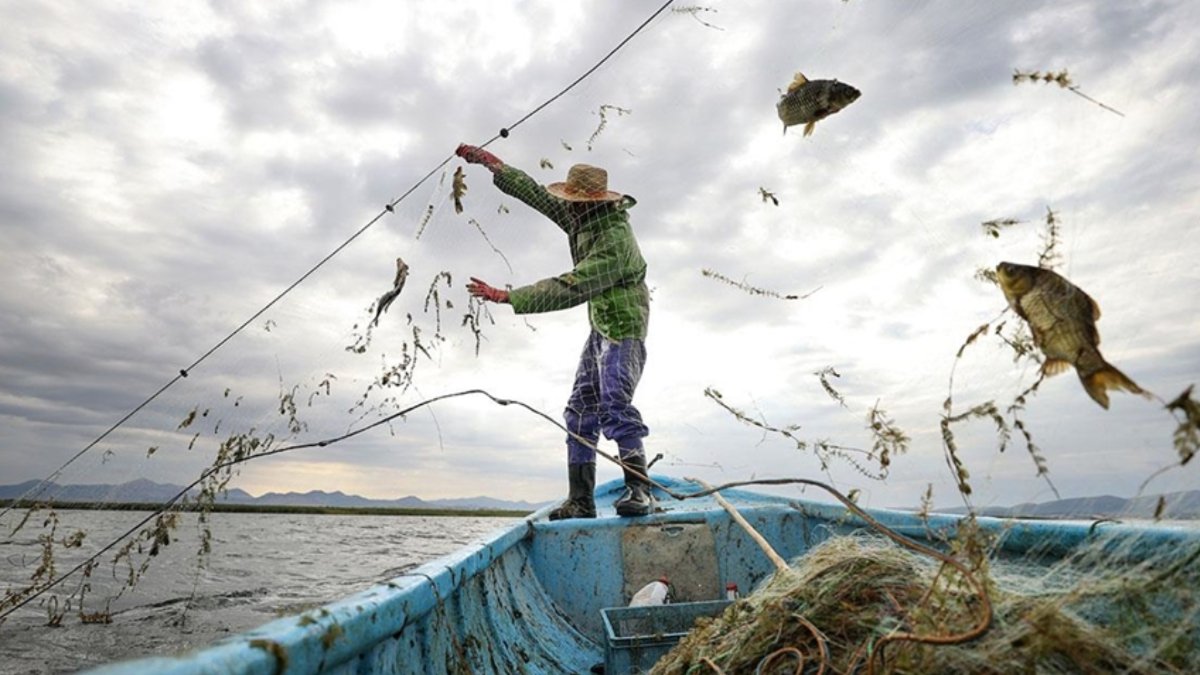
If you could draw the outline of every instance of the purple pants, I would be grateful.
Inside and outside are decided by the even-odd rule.
[[[615,343],[592,330],[582,352],[573,387],[564,415],[567,429],[595,444],[601,431],[607,439],[616,441],[621,459],[644,454],[642,439],[650,433],[638,410],[632,405],[633,395],[641,376],[646,354],[644,342],[638,339],[626,339]],[[569,465],[595,463],[596,453],[592,448],[567,435],[568,461]]]

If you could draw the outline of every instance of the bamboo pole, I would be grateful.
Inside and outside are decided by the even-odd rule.
[[[746,521],[744,517],[718,492],[714,491],[713,496],[720,505],[730,514],[733,519],[754,541],[763,551],[779,572],[785,571],[789,569],[787,562],[781,557],[758,531]],[[713,490],[712,486],[700,479],[694,478],[685,479],[698,483],[706,490]]]

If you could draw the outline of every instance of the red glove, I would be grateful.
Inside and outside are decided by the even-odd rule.
[[[481,164],[490,170],[494,173],[504,166],[503,162],[495,155],[479,147],[464,144],[460,144],[454,153],[461,157],[469,163],[477,164]]]
[[[508,291],[492,287],[477,278],[471,277],[471,283],[467,283],[467,289],[470,295],[488,301],[506,304],[510,302]]]

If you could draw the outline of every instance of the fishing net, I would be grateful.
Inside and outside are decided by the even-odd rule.
[[[862,534],[831,537],[712,620],[702,620],[682,642],[656,665],[652,673],[733,672],[780,673],[809,672],[969,672],[973,673],[1188,672],[1200,643],[1195,628],[1200,603],[1193,593],[1178,593],[1180,585],[1194,587],[1200,570],[1195,554],[1172,555],[1150,563],[1138,551],[1150,542],[1107,543],[1057,562],[1039,561],[1037,555],[977,558],[972,571],[958,571],[880,537]]]
[[[871,3],[650,8],[513,4],[469,11],[445,3],[407,3],[400,14],[309,8],[183,10],[146,19],[82,7],[72,18],[88,29],[89,58],[58,58],[52,10],[3,24],[4,215],[43,227],[12,237],[13,250],[29,251],[4,268],[0,642],[15,628],[132,622],[140,609],[168,606],[175,638],[145,648],[207,643],[215,634],[251,626],[261,615],[206,632],[187,628],[188,608],[226,602],[206,592],[220,574],[234,574],[220,509],[273,497],[327,502],[337,491],[403,507],[403,494],[427,499],[488,494],[531,507],[563,497],[565,464],[595,460],[593,444],[608,456],[663,456],[655,471],[736,479],[823,475],[860,504],[1037,516],[1035,503],[1098,494],[1097,481],[1122,498],[1076,504],[1070,515],[1149,521],[1197,515],[1192,495],[1200,409],[1187,386],[1195,380],[1192,238],[1178,242],[1191,213],[1178,182],[1192,176],[1193,88],[1169,78],[1190,70],[1194,9],[1168,2],[1152,13],[945,3],[936,7],[875,8]],[[974,647],[1030,642],[1000,659],[1039,658],[1031,624],[1085,640],[1135,626],[1114,625],[1173,607],[1141,634],[1090,654],[1136,669],[1179,662],[1195,646],[1194,560],[1171,574],[1176,554],[1149,547],[1145,560],[1127,569],[1101,544],[1084,546],[1067,564],[1031,563],[1045,589],[992,560],[979,570],[996,593],[997,627],[972,643],[945,648],[893,642],[888,663],[936,669]],[[897,629],[948,633],[973,617],[972,596],[926,558],[859,539],[822,549],[814,560],[738,606],[737,617],[783,612],[772,603],[806,608],[798,614],[829,640],[829,662],[848,666],[865,644]],[[1043,358],[1027,321],[1007,307],[995,265],[1004,259],[1058,271],[1104,305],[1103,353],[1159,399],[1113,393],[1109,411],[1097,407],[1071,373],[1044,380]],[[1092,597],[1133,587],[1140,570],[1156,580],[1138,614],[1093,612]],[[835,111],[805,109],[833,96],[801,89],[841,78],[856,87]],[[90,128],[91,121],[133,116],[138,126],[113,140]],[[454,153],[459,143],[474,143],[500,158],[498,172]],[[855,611],[836,618],[811,587],[842,597]],[[804,622],[790,636],[811,658],[817,641]],[[466,288],[473,277],[509,297],[486,301]],[[118,644],[89,646],[97,661],[125,657]],[[1097,50],[1076,20],[1122,49]],[[120,88],[135,82],[172,82],[148,93]],[[949,548],[987,547],[970,536],[946,540]],[[825,497],[792,487],[764,487],[787,496]],[[56,232],[63,237],[28,249],[16,246]],[[600,457],[600,481],[622,475]],[[65,86],[70,94],[43,100],[47,88]],[[1135,256],[1128,223],[1141,223]]]

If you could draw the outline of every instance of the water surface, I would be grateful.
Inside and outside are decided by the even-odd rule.
[[[197,564],[200,539],[196,514],[185,514],[169,545],[161,550],[140,582],[120,594],[128,573],[126,564],[111,565],[112,550],[103,556],[104,564],[94,572],[84,612],[110,611],[112,624],[85,624],[71,611],[59,627],[47,627],[47,615],[56,602],[45,596],[18,611],[0,626],[0,675],[72,672],[112,661],[153,654],[164,655],[203,646],[225,636],[338,599],[384,581],[519,521],[515,518],[213,513],[212,517],[213,551],[203,568]],[[89,532],[81,548],[57,550],[55,564],[61,574],[146,516],[144,512],[62,511],[58,540],[79,528]],[[41,562],[40,521],[32,522],[8,541],[0,541],[0,589],[23,587]],[[80,582],[74,579],[62,588],[73,588]]]

